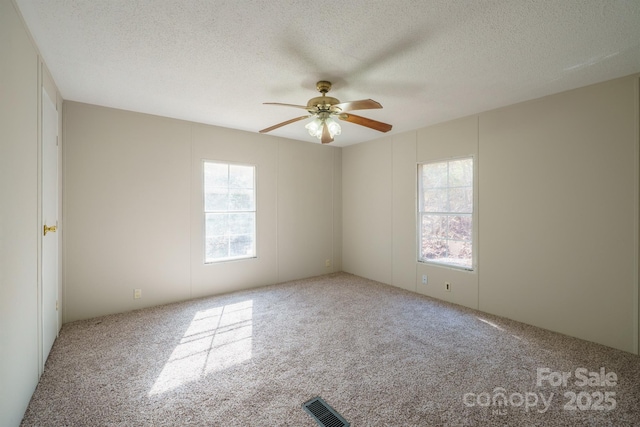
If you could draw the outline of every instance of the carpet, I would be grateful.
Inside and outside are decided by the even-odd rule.
[[[53,347],[21,426],[318,426],[300,405],[318,395],[354,426],[640,426],[640,357],[632,354],[444,302],[345,273],[339,273],[65,324]]]

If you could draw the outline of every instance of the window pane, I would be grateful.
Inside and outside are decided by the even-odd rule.
[[[447,186],[447,166],[446,162],[442,163],[435,163],[423,165],[422,169],[423,171],[423,188],[441,188]]]
[[[215,188],[205,192],[205,208],[204,208],[206,212],[221,211],[228,211],[229,199],[228,190],[225,188]]]
[[[233,165],[229,165],[229,188],[238,188],[253,189],[254,185],[254,168],[251,166]]]
[[[228,187],[229,166],[226,164],[207,162],[204,165],[205,191],[209,188],[218,187]]]
[[[421,249],[423,259],[431,260],[435,260],[448,257],[448,248],[447,241],[443,239],[427,239],[423,241],[423,245]]]
[[[243,235],[234,235],[230,237],[230,257],[247,256],[254,256],[254,240],[253,235],[249,234]]]
[[[255,210],[254,191],[251,189],[247,190],[241,189],[229,189],[229,202],[228,211],[248,211]]]
[[[469,214],[469,216],[448,216],[448,238],[454,240],[470,242],[472,241],[472,218]]]
[[[449,199],[448,212],[472,213],[473,209],[473,197],[472,188],[466,187],[459,188],[453,188],[449,189]]]
[[[422,222],[423,238],[445,238],[447,235],[447,217],[440,215],[423,215]]]
[[[429,189],[424,191],[424,212],[430,212],[437,213],[441,212],[443,213],[448,211],[448,190],[445,188],[441,189]]]
[[[229,214],[229,234],[233,235],[240,234],[253,234],[255,229],[255,213],[240,213],[238,214]]]
[[[229,240],[227,236],[216,236],[212,237],[206,237],[205,254],[205,262],[211,262],[221,258],[227,258],[228,254]]]
[[[464,242],[449,240],[448,243],[448,257],[441,260],[441,261],[446,263],[468,268],[472,268],[472,260],[471,256],[472,252],[471,247],[471,242]]]
[[[468,186],[472,186],[473,182],[472,167],[472,159],[463,159],[449,162],[449,169],[448,186],[451,187]]]
[[[211,237],[218,236],[223,236],[227,234],[228,226],[228,214],[224,213],[218,214],[214,214],[208,213],[205,215],[206,221],[206,235]]]

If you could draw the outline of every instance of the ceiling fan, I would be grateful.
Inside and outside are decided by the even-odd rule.
[[[263,103],[267,105],[274,105],[287,106],[306,110],[309,114],[292,119],[261,130],[260,133],[266,133],[286,125],[309,118],[314,117],[312,121],[305,126],[311,136],[315,136],[324,144],[334,141],[333,137],[341,133],[341,128],[334,118],[360,125],[382,132],[387,132],[392,129],[391,125],[347,112],[357,110],[382,108],[381,104],[373,100],[368,99],[341,103],[338,99],[325,95],[331,88],[331,83],[327,81],[318,81],[315,88],[323,95],[308,100],[307,106],[281,103]]]

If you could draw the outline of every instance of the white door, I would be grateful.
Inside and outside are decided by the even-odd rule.
[[[41,295],[42,367],[44,365],[58,332],[57,298],[58,294],[58,234],[57,230],[58,224],[58,115],[55,102],[51,100],[46,91],[42,87],[42,219],[43,223],[42,246],[42,286]]]

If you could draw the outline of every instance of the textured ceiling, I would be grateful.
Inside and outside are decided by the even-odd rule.
[[[65,99],[199,122],[252,132],[301,115],[301,109],[262,105],[263,101],[302,104],[316,95],[315,81],[330,80],[334,85],[330,95],[345,101],[373,98],[384,106],[383,110],[362,110],[357,114],[392,124],[393,134],[633,73],[640,72],[640,0],[358,0],[317,2],[292,0],[15,0]],[[378,138],[384,134],[349,123],[342,123],[343,131],[333,144],[342,146]],[[304,128],[305,122],[298,122],[273,131],[273,135],[314,142]]]

